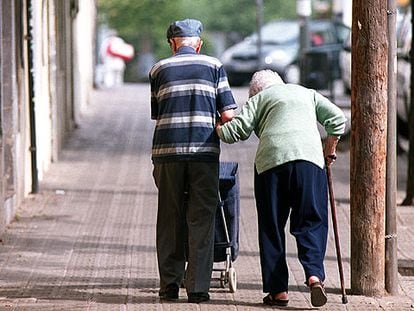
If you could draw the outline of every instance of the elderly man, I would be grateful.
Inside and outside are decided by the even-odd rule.
[[[262,300],[267,305],[288,306],[288,270],[286,262],[285,239],[285,226],[290,213],[290,232],[296,238],[299,259],[305,271],[305,279],[311,290],[311,304],[316,307],[322,306],[328,301],[323,284],[325,277],[323,261],[325,255],[328,230],[327,185],[326,175],[324,169],[325,163],[330,166],[336,157],[336,146],[340,135],[344,132],[346,120],[342,111],[326,98],[314,91],[298,85],[284,83],[276,73],[266,69],[255,73],[250,84],[249,99],[238,116],[229,122],[216,128],[221,139],[228,143],[246,140],[254,130],[259,139],[255,162],[255,194],[258,217],[259,241],[262,273],[263,291],[269,294]],[[316,122],[321,123],[329,134],[323,149]]]
[[[226,75],[221,63],[215,58],[199,54],[202,44],[200,37],[202,26],[200,20],[186,19],[171,24],[167,31],[167,36],[173,55],[155,64],[150,72],[151,94],[151,117],[156,123],[153,139],[152,156],[154,167],[153,175],[158,191],[158,206],[156,242],[160,280],[160,298],[170,300],[178,299],[180,285],[186,271],[185,280],[188,302],[197,303],[208,301],[211,276],[213,264],[214,240],[214,225],[215,215],[218,204],[218,183],[220,142],[215,130],[217,116],[221,116],[221,123],[231,119],[237,106],[230,90]],[[185,271],[186,261],[189,262]]]

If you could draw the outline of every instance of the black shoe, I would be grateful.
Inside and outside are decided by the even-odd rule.
[[[273,294],[269,293],[268,295],[263,298],[263,303],[267,305],[273,306],[277,306],[284,307],[288,306],[289,300],[287,299],[276,299]]]
[[[189,293],[188,296],[188,302],[191,303],[200,303],[205,302],[210,300],[210,297],[208,293],[200,292],[196,293]]]
[[[179,288],[177,284],[173,283],[166,286],[165,290],[160,290],[159,293],[160,299],[172,301],[170,300],[177,300],[179,297]]]
[[[326,292],[324,286],[321,282],[315,282],[311,284],[310,283],[311,301],[312,306],[316,307],[320,307],[326,304],[327,302],[327,297]]]

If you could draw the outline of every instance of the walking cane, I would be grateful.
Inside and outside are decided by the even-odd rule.
[[[338,230],[336,214],[335,199],[334,200],[333,186],[331,172],[331,164],[326,164],[326,168],[328,183],[329,194],[330,200],[332,219],[335,239],[336,252],[340,278],[342,297],[342,303],[346,305],[348,301],[347,298],[344,283],[344,277],[340,247],[340,244]],[[334,159],[337,158],[334,156],[330,156]]]

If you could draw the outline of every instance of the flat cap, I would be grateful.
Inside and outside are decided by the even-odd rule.
[[[185,20],[176,21],[172,23],[169,27],[167,31],[167,39],[169,39],[175,37],[200,37],[201,32],[203,31],[203,27],[202,23],[198,20],[192,19],[183,19]]]

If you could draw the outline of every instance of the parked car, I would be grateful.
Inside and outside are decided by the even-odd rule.
[[[411,62],[410,52],[411,48],[412,27],[411,26],[411,11],[409,8],[405,11],[398,11],[397,20],[397,72],[396,76],[397,96],[397,119],[398,133],[403,136],[408,138],[408,121],[410,97]],[[351,93],[351,34],[344,43],[343,50],[340,55],[340,60],[342,75],[342,80],[345,92],[349,94]]]
[[[397,39],[397,92],[397,125],[399,134],[407,138],[409,137],[409,131],[408,122],[411,98],[411,44],[412,36],[411,15],[411,11],[409,8],[403,16],[400,23],[398,24]]]
[[[339,55],[342,76],[342,80],[344,91],[347,95],[351,94],[351,32],[343,45],[343,49],[340,53],[340,57]]]
[[[258,49],[257,45],[258,37],[257,32],[247,37],[243,41],[232,46],[225,51],[222,55],[221,60],[228,75],[229,81],[231,85],[236,86],[244,84],[249,81],[253,73],[260,69],[270,69],[276,71],[287,82],[295,83],[299,82],[299,69],[300,25],[298,20],[280,20],[270,22],[262,27],[261,31],[262,47],[261,60],[258,56]],[[348,35],[349,28],[343,24],[339,24],[329,20],[310,20],[309,27],[310,49],[322,49],[326,52],[332,53],[333,57],[332,64],[332,78],[340,78],[339,53],[342,48],[343,42]]]

